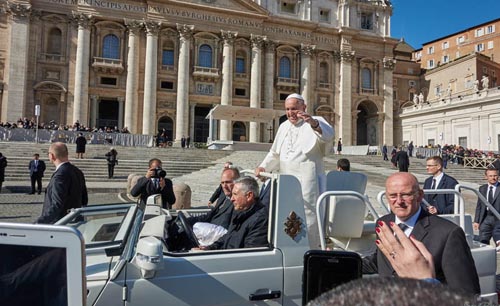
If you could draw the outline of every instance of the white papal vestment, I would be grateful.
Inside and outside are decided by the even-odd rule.
[[[278,171],[282,174],[288,174],[296,176],[299,180],[301,184],[305,210],[308,227],[308,235],[311,248],[317,249],[320,244],[315,209],[316,205],[316,201],[320,193],[324,191],[326,187],[326,178],[323,159],[330,144],[334,136],[334,131],[328,122],[321,117],[314,116],[313,119],[318,120],[322,132],[321,134],[313,130],[309,123],[302,121],[294,125],[287,120],[280,125],[273,144],[269,152],[264,159],[260,166],[264,168],[267,172]]]

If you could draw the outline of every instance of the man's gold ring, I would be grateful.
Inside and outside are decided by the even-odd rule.
[[[396,253],[397,252],[393,251],[392,252],[391,251],[389,255],[394,259],[395,259]]]

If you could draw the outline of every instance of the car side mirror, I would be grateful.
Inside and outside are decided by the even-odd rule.
[[[162,242],[158,239],[152,236],[148,236],[140,239],[138,243],[135,257],[133,261],[136,266],[141,270],[142,277],[147,279],[154,277],[156,271],[163,269],[163,249]]]

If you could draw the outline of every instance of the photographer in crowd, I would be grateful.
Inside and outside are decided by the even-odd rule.
[[[146,202],[148,197],[155,194],[161,194],[163,208],[171,209],[176,200],[173,190],[173,185],[171,180],[166,177],[166,171],[162,169],[162,161],[156,158],[154,158],[149,161],[149,168],[145,176],[140,178],[131,190],[131,195],[135,197],[140,196],[142,201]]]

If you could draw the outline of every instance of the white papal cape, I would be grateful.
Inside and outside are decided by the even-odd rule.
[[[319,121],[322,133],[321,134],[313,130],[311,126],[303,121],[295,125],[291,124],[288,120],[281,124],[276,135],[273,145],[260,166],[264,168],[267,172],[278,171],[282,174],[288,174],[296,176],[301,183],[308,229],[308,235],[311,248],[317,249],[320,244],[315,209],[316,205],[316,201],[320,193],[324,191],[326,187],[326,178],[323,159],[327,152],[334,136],[334,131],[331,125],[323,118],[314,116],[313,118]]]

